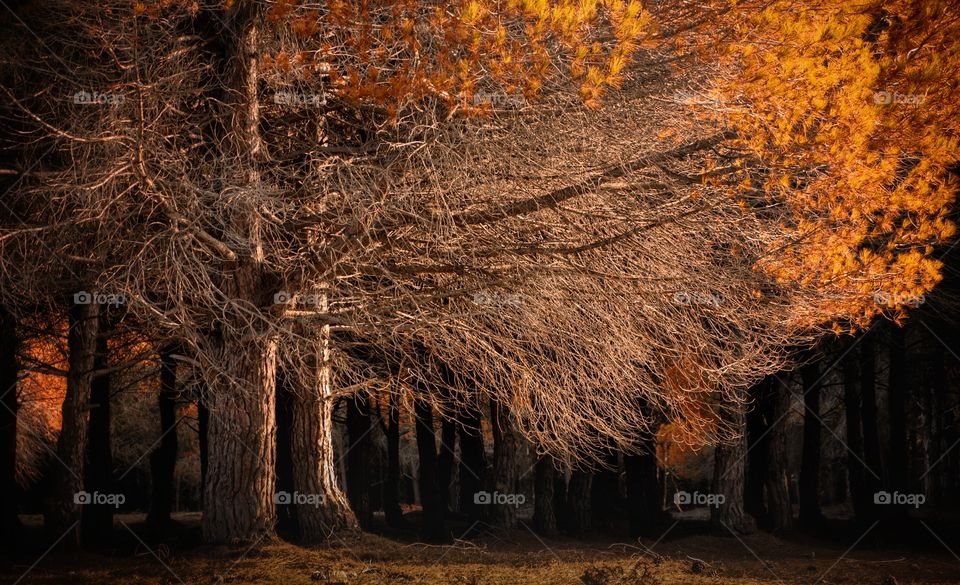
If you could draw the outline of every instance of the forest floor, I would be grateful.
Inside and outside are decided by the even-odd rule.
[[[795,535],[783,538],[760,532],[744,536],[703,533],[703,527],[680,521],[667,528],[661,537],[635,540],[596,537],[589,540],[541,539],[523,525],[513,532],[475,530],[469,540],[457,540],[451,545],[430,545],[370,534],[333,539],[330,545],[306,548],[273,539],[244,547],[148,547],[141,539],[143,516],[127,515],[118,517],[118,547],[110,552],[77,554],[38,551],[19,562],[0,567],[0,583],[66,585],[256,584],[285,585],[311,584],[342,585],[403,584],[474,585],[498,584],[562,585],[753,585],[758,583],[891,585],[913,583],[960,584],[960,561],[945,542],[892,546],[884,543],[879,529],[863,533],[835,534],[833,539],[812,539]],[[195,528],[195,517],[183,517],[184,526]]]

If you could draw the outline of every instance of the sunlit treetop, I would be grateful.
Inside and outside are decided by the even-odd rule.
[[[936,247],[954,236],[955,228],[948,216],[958,186],[947,171],[957,162],[960,111],[960,5],[953,1],[899,0],[894,2],[830,0],[812,1],[781,0],[773,2],[738,2],[725,6],[716,44],[730,73],[717,77],[718,113],[737,131],[740,145],[757,157],[737,193],[743,204],[759,208],[775,201],[785,223],[783,236],[761,267],[780,280],[816,289],[822,300],[804,318],[816,322],[824,316],[857,327],[882,311],[902,318],[903,308],[930,291],[940,278],[941,266]]]
[[[300,0],[278,0],[267,4],[265,18],[282,40],[275,50],[263,52],[264,71],[282,76],[286,82],[318,82],[327,95],[350,103],[375,106],[393,115],[431,100],[447,105],[447,111],[474,115],[489,107],[488,93],[532,100],[551,79],[575,82],[587,107],[598,107],[606,88],[618,85],[634,51],[654,33],[651,17],[638,0],[596,0],[420,1],[414,0],[305,2]],[[160,17],[176,1],[165,0],[136,4],[135,11],[144,17]],[[224,0],[223,11],[236,10],[242,0]],[[196,10],[196,3],[182,2],[185,8]]]

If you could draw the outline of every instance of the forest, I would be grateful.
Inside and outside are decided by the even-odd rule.
[[[0,584],[458,584],[687,585],[960,583],[960,259],[956,202],[960,177],[960,8],[955,0],[0,0]]]

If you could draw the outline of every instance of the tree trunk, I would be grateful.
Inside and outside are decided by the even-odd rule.
[[[253,211],[231,215],[228,229],[246,244],[237,259],[220,267],[219,293],[230,302],[206,339],[205,371],[209,413],[208,438],[210,445],[204,492],[203,536],[208,543],[258,541],[275,530],[275,459],[276,341],[268,330],[257,329],[257,320],[235,306],[262,307],[270,296],[265,286],[272,278],[265,264],[259,215]],[[210,36],[214,73],[222,81],[223,93],[216,98],[223,108],[216,120],[223,124],[217,153],[243,172],[232,178],[232,187],[248,188],[260,182],[259,166],[265,156],[260,136],[259,89],[259,32],[263,24],[264,5],[248,0],[236,1],[216,22],[217,30],[202,32]]]
[[[771,531],[779,531],[792,529],[793,516],[788,483],[787,462],[786,416],[790,406],[791,397],[789,387],[783,380],[775,379],[767,388],[769,392],[766,426],[770,429],[769,434],[767,465],[764,483],[767,508],[767,529]]]
[[[498,495],[517,496],[517,479],[518,473],[516,460],[519,447],[519,441],[511,419],[509,408],[504,404],[491,400],[491,426],[494,444],[493,492]],[[506,503],[493,502],[490,506],[490,521],[492,525],[504,528],[513,528],[516,523],[516,516],[517,506],[510,503],[509,497]]]
[[[888,467],[890,474],[892,491],[906,493],[910,490],[909,481],[909,468],[907,434],[908,386],[905,331],[901,326],[891,323],[890,328],[888,411],[889,417],[890,460]],[[894,515],[905,516],[908,509],[902,506],[895,506],[890,510]]]
[[[19,364],[18,359],[20,340],[17,330],[15,317],[0,304],[0,535],[0,546],[5,554],[12,551],[18,543],[22,528],[18,516],[19,489],[17,482],[17,428]]]
[[[201,487],[206,485],[206,481],[209,458],[209,443],[208,439],[209,433],[209,408],[207,407],[206,390],[197,398],[198,434],[198,445],[200,465],[201,507],[205,508],[204,501],[204,489]]]
[[[766,525],[768,513],[764,492],[770,453],[770,432],[769,425],[772,413],[769,400],[771,385],[776,382],[771,375],[750,389],[751,405],[745,414],[747,441],[749,447],[745,462],[746,466],[744,492],[744,510],[754,518],[760,525]]]
[[[557,473],[553,459],[550,455],[544,454],[537,460],[534,473],[534,515],[532,520],[534,529],[543,536],[554,536],[557,532],[557,519],[554,505],[555,501],[555,485]]]
[[[433,418],[433,407],[427,399],[418,396],[414,401],[416,436],[419,459],[419,487],[422,511],[421,537],[427,541],[437,541],[446,539],[444,521],[444,512],[439,491],[436,437]]]
[[[714,456],[713,494],[724,496],[724,503],[711,509],[711,520],[714,524],[723,526],[727,529],[746,534],[755,531],[755,522],[744,510],[745,467],[748,447],[745,429],[745,416],[742,407],[738,405],[724,404],[721,408],[722,421],[741,431],[739,437],[729,444],[716,445]]]
[[[405,523],[400,505],[399,491],[400,477],[400,415],[399,396],[396,391],[392,390],[389,397],[387,430],[386,434],[388,467],[383,496],[385,517],[388,526],[395,528],[403,528]]]
[[[608,447],[604,456],[603,465],[594,472],[591,487],[591,511],[593,515],[593,526],[602,532],[611,532],[614,528],[619,500],[619,458],[616,451]]]
[[[295,492],[292,450],[292,437],[294,396],[286,377],[283,371],[278,371],[277,380],[276,403],[276,490],[277,494]],[[277,531],[286,537],[297,539],[299,532],[293,505],[277,505]]]
[[[843,360],[842,372],[843,377],[846,429],[846,439],[848,458],[848,470],[850,493],[855,517],[859,520],[865,519],[867,514],[867,507],[871,505],[872,499],[867,494],[865,475],[866,471],[863,461],[863,437],[861,427],[861,416],[859,382],[859,373],[853,350],[848,350],[849,352]]]
[[[483,489],[487,463],[486,456],[481,429],[482,417],[479,407],[475,405],[465,405],[458,415],[458,427],[461,455],[458,473],[460,489],[459,500],[459,508],[462,513],[466,514],[470,522],[477,522],[484,517],[484,510],[475,500],[477,494]]]
[[[804,391],[803,398],[805,407],[804,416],[802,457],[799,484],[800,493],[799,504],[799,523],[804,530],[815,530],[821,525],[822,519],[820,504],[820,488],[819,483],[821,452],[821,417],[820,413],[821,375],[819,363],[812,361],[805,364],[800,370]]]
[[[652,535],[656,532],[661,520],[661,503],[663,499],[661,484],[658,478],[658,468],[656,452],[656,439],[654,438],[647,443],[645,452],[624,456],[627,484],[627,498],[629,514],[629,528],[631,536]]]
[[[881,452],[879,435],[876,390],[875,339],[875,333],[871,331],[866,331],[861,346],[860,356],[861,360],[860,378],[861,400],[861,421],[863,433],[864,460],[867,466],[867,471],[865,475],[866,485],[866,495],[871,518],[876,518],[880,511],[874,504],[874,495],[882,489],[883,468],[881,460]]]
[[[160,354],[160,387],[158,397],[158,402],[160,421],[160,444],[150,455],[151,481],[152,485],[151,504],[147,522],[154,539],[162,539],[169,533],[171,526],[171,516],[175,493],[174,480],[178,453],[177,418],[176,412],[178,393],[176,374],[176,362],[171,355],[175,352],[175,347],[165,347]]]
[[[89,493],[113,494],[113,468],[111,442],[110,375],[104,374],[92,379],[90,407],[88,422],[88,439],[84,472],[84,489]],[[96,548],[108,546],[112,538],[114,506],[110,504],[92,504],[84,506],[81,517],[81,530],[84,546]],[[96,343],[97,350],[94,362],[94,370],[101,370],[108,367],[108,328],[106,314],[100,313],[100,328]]]
[[[79,548],[80,495],[82,491],[87,435],[87,415],[90,399],[92,376],[96,351],[100,307],[94,303],[73,305],[69,310],[68,350],[69,354],[66,392],[62,406],[62,423],[57,445],[57,457],[60,463],[55,469],[56,474],[54,499],[45,519],[45,527],[53,538],[69,533],[62,541],[67,548]]]
[[[457,428],[455,420],[447,418],[443,418],[441,425],[441,441],[438,459],[438,482],[442,508],[445,512],[449,510],[450,488],[453,477]]]
[[[569,534],[577,536],[585,536],[592,530],[591,491],[593,476],[592,471],[575,469],[571,474],[566,496],[565,514],[566,519],[565,523]]]
[[[346,454],[347,472],[347,495],[351,506],[360,526],[365,529],[371,525],[372,513],[370,502],[370,477],[369,468],[372,454],[371,449],[371,440],[370,395],[366,392],[361,392],[347,399],[347,430],[349,443]]]
[[[275,527],[276,511],[274,503],[275,483],[275,436],[276,344],[270,340],[259,346],[235,340],[223,341],[218,348],[219,363],[225,370],[224,374],[207,381],[209,417],[207,433],[209,445],[202,524],[203,538],[210,543],[252,542],[260,539],[264,533],[272,533]]]
[[[337,482],[333,446],[333,408],[329,347],[324,347],[321,364],[318,370],[318,383],[315,389],[302,390],[294,396],[291,455],[293,463],[294,493],[290,496],[301,500],[293,502],[301,541],[307,543],[325,541],[334,531],[354,531],[358,529],[358,523],[346,497]],[[329,326],[323,326],[324,339],[329,339]]]

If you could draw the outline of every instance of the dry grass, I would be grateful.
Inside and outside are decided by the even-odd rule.
[[[134,554],[90,555],[53,554],[42,559],[20,583],[85,585],[126,584],[216,584],[221,583],[295,585],[312,583],[348,585],[400,584],[499,585],[529,584],[534,585],[719,585],[768,583],[885,585],[895,583],[960,583],[960,564],[944,550],[916,551],[875,550],[868,538],[855,550],[843,555],[849,546],[782,540],[764,533],[738,539],[728,536],[685,536],[654,544],[652,540],[626,542],[553,539],[542,541],[526,530],[508,534],[488,534],[475,540],[444,546],[402,542],[368,534],[334,540],[326,547],[304,548],[280,541],[263,542],[254,547],[223,547],[198,549],[183,553],[161,547],[150,552],[140,543]],[[35,558],[5,569],[0,583],[15,583]]]

